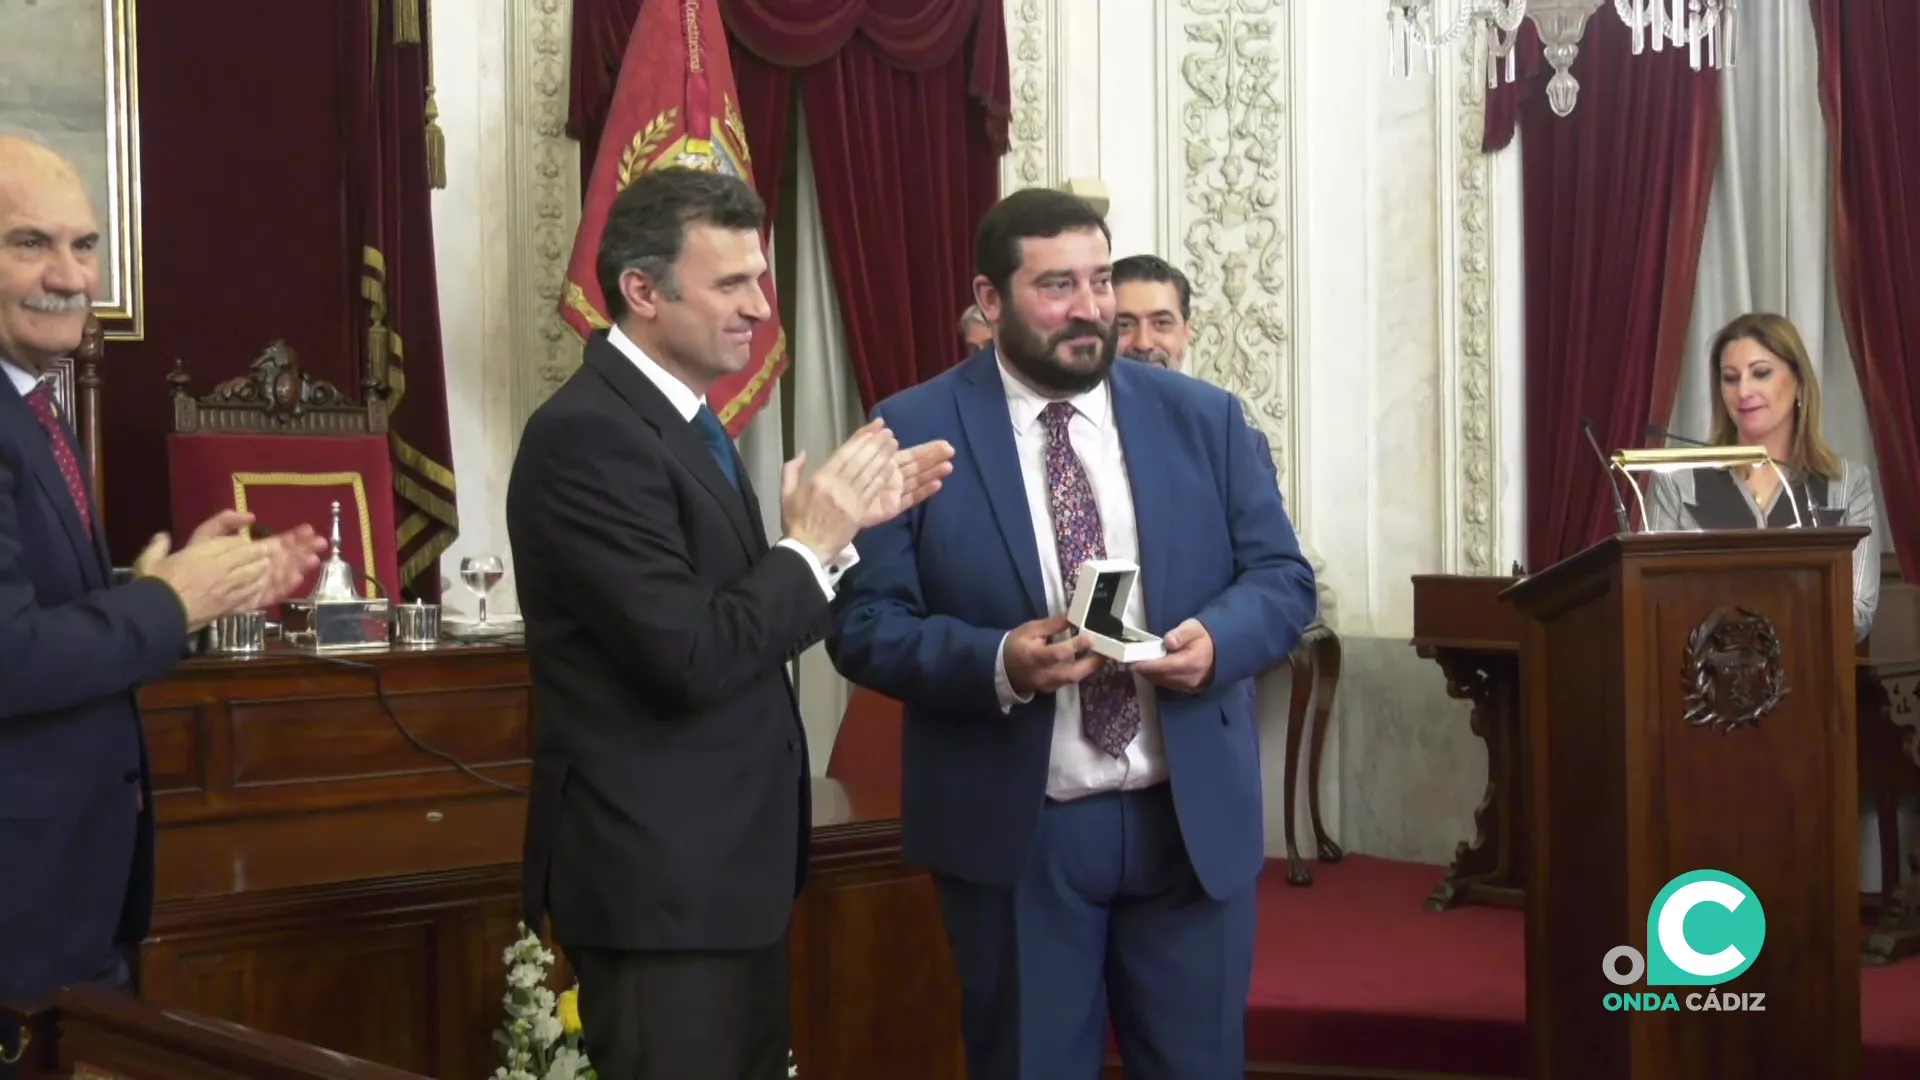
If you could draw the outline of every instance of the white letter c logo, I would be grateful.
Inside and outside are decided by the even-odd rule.
[[[1694,976],[1707,977],[1722,975],[1744,963],[1746,958],[1736,947],[1730,945],[1711,955],[1699,954],[1687,941],[1684,930],[1685,919],[1694,907],[1706,903],[1718,904],[1730,911],[1737,910],[1747,897],[1742,890],[1720,881],[1699,879],[1679,888],[1663,904],[1658,919],[1658,939],[1664,955],[1679,969]]]

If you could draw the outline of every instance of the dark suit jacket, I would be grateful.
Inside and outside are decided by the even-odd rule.
[[[809,815],[807,746],[785,663],[829,626],[828,600],[805,556],[767,543],[750,486],[744,495],[726,482],[707,445],[653,383],[599,333],[587,343],[583,365],[526,424],[508,487],[507,514],[537,705],[534,775],[525,851],[525,904],[530,927],[550,912],[556,937],[565,946],[644,950],[757,948],[776,942],[785,929],[805,864]]]
[[[44,431],[4,372],[0,372],[0,868],[0,997],[31,997],[107,975],[116,947],[140,941],[149,927],[152,892],[152,822],[147,784],[146,755],[134,691],[140,684],[164,676],[183,654],[187,616],[172,589],[153,579],[111,588],[103,538],[83,531]]]
[[[995,688],[996,659],[1007,631],[1048,614],[1041,572],[1042,542],[1034,533],[997,356],[990,350],[881,404],[877,410],[904,446],[944,438],[956,447],[955,468],[939,495],[890,523],[863,532],[857,542],[861,559],[842,586],[829,648],[843,676],[904,702],[903,797],[906,854],[937,872],[988,885],[1016,882],[1031,852],[1045,792],[1054,726],[1055,697],[1044,693],[1002,715]],[[1299,551],[1266,448],[1233,394],[1146,363],[1116,363],[1110,377],[1112,401],[1134,499],[1148,630],[1161,635],[1191,616],[1208,628],[1215,647],[1215,678],[1191,695],[1159,691],[1158,700],[1174,803],[1193,868],[1208,894],[1224,898],[1251,884],[1264,862],[1262,791],[1251,680],[1286,656],[1316,613],[1314,572]]]

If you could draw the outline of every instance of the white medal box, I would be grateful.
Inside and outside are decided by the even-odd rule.
[[[1079,566],[1068,614],[1069,623],[1075,630],[1086,634],[1096,652],[1122,663],[1131,663],[1165,656],[1164,644],[1158,636],[1125,624],[1124,615],[1138,581],[1139,569],[1136,564],[1122,560],[1091,560]]]

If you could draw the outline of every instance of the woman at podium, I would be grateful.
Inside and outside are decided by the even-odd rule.
[[[1649,531],[1727,530],[1757,528],[1863,526],[1870,529],[1853,553],[1854,625],[1856,643],[1869,634],[1877,606],[1881,562],[1876,527],[1877,511],[1868,467],[1839,457],[1822,438],[1820,387],[1799,332],[1790,321],[1776,314],[1750,313],[1736,318],[1714,336],[1710,367],[1718,392],[1713,397],[1712,445],[1763,446],[1780,469],[1751,466],[1735,469],[1706,468],[1654,475],[1646,513]]]

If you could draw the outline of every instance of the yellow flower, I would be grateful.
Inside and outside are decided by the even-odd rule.
[[[581,1033],[582,1027],[578,1004],[579,987],[575,986],[560,995],[557,1002],[557,1013],[564,1032],[569,1035]]]

